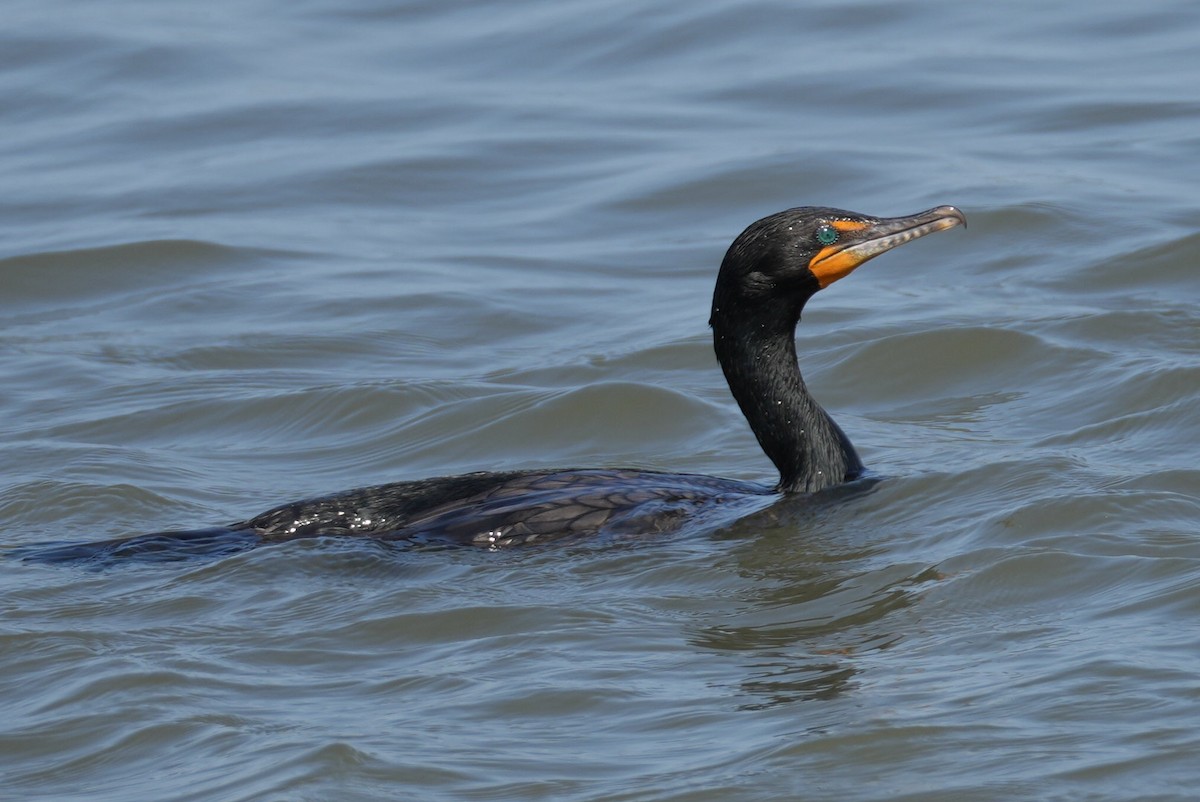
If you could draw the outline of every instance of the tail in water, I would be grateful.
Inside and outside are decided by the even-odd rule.
[[[16,548],[7,556],[29,562],[64,564],[87,564],[99,566],[130,562],[172,562],[201,556],[214,557],[227,555],[253,548],[261,543],[261,538],[252,530],[216,527],[203,529],[162,532],[96,542],[66,542],[35,544]]]

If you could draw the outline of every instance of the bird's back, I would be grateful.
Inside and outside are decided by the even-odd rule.
[[[357,536],[383,541],[428,545],[498,548],[600,535],[619,536],[653,535],[677,530],[685,523],[702,525],[708,513],[735,512],[759,505],[773,496],[768,487],[708,476],[629,469],[570,469],[468,474],[370,486],[281,505],[251,519],[226,526],[153,533],[95,542],[42,544],[21,549],[15,556],[39,562],[165,561],[232,553],[267,543],[318,537]]]
[[[600,534],[657,533],[673,530],[689,517],[708,508],[718,508],[748,497],[760,498],[769,492],[761,486],[708,476],[629,469],[588,469],[477,473],[368,487],[279,507],[250,520],[244,525],[266,540],[283,540],[299,537],[355,534],[390,540],[498,547]]]

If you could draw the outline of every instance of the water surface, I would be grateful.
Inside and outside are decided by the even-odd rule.
[[[0,796],[25,799],[328,800],[1192,799],[1199,776],[1200,374],[1198,7],[1188,2],[1017,4],[703,2],[655,10],[638,3],[278,3],[157,4],[122,0],[101,4],[13,3],[0,38],[0,530],[4,549],[50,540],[83,540],[247,518],[279,502],[360,485],[473,470],[618,464],[771,481],[771,471],[719,376],[705,327],[712,282],[726,245],[751,220],[790,206],[819,203],[890,216],[953,202],[971,224],[886,255],[812,301],[797,336],[806,378],[882,481],[870,488],[657,539],[503,551],[406,551],[358,542],[300,541],[210,560],[93,570],[0,561]]]

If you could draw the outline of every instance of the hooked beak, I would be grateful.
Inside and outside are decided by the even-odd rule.
[[[908,216],[865,221],[861,220],[832,220],[828,222],[840,233],[839,241],[820,250],[809,263],[809,267],[822,289],[847,275],[860,265],[872,258],[895,247],[926,235],[961,225],[966,226],[966,216],[954,206],[940,206],[929,210]]]

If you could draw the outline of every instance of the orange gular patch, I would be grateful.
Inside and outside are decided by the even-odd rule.
[[[810,261],[809,268],[818,281],[819,286],[823,289],[850,273],[866,259],[846,249],[844,245],[836,243],[821,249]],[[856,221],[836,220],[828,223],[843,235],[859,231],[869,227],[869,223]]]

